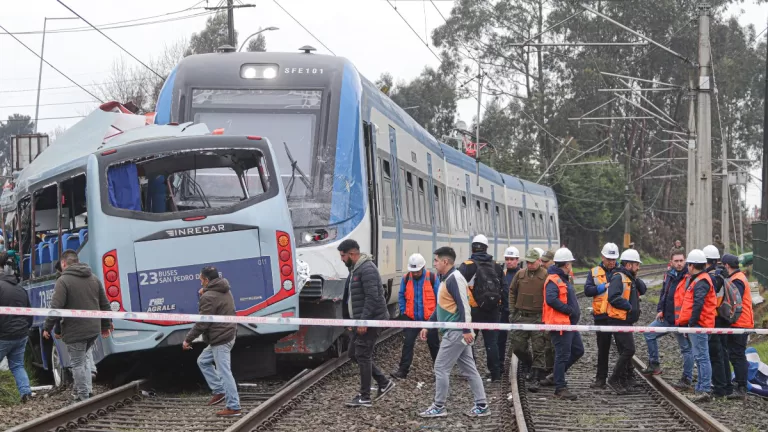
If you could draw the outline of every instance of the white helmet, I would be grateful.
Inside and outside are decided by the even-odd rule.
[[[602,256],[608,259],[618,259],[619,255],[619,250],[618,246],[614,243],[606,243],[603,247],[601,252]]]
[[[632,262],[643,263],[640,259],[639,253],[634,249],[627,249],[621,254],[620,259],[621,262]]]
[[[519,251],[516,247],[512,246],[510,246],[505,250],[504,255],[505,258],[520,258]]]
[[[719,251],[717,247],[713,245],[708,245],[703,248],[703,253],[705,254],[706,258],[710,260],[714,259],[718,260],[720,259],[720,255]]]
[[[570,262],[575,260],[571,251],[567,248],[560,248],[555,252],[553,261],[557,263]]]
[[[706,264],[707,260],[705,253],[699,249],[694,249],[689,252],[686,262],[689,264]]]
[[[410,256],[408,262],[408,271],[413,272],[422,270],[426,266],[426,262],[423,256],[419,253],[415,253]]]
[[[481,234],[477,234],[472,240],[472,243],[479,243],[485,245],[487,248],[488,244],[488,240],[486,236]]]
[[[545,253],[546,252],[542,249],[537,247],[532,248],[538,252],[540,257],[542,257]]]

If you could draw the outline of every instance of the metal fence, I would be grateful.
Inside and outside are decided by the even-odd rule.
[[[753,247],[753,272],[761,285],[768,288],[768,221],[756,221],[752,223]]]

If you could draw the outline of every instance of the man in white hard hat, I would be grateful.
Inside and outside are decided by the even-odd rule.
[[[550,325],[577,325],[580,318],[580,308],[569,275],[574,258],[570,250],[566,248],[556,250],[553,260],[555,264],[547,270],[548,274],[545,285],[546,296],[543,306],[543,323]],[[555,385],[555,397],[570,400],[577,400],[577,395],[569,391],[565,377],[567,371],[584,353],[584,349],[580,334],[574,331],[551,331],[550,336],[555,349],[555,362],[553,378]]]
[[[495,262],[492,255],[487,253],[489,241],[485,235],[479,234],[472,239],[472,254],[469,260],[464,261],[457,269],[468,282],[469,302],[471,309],[472,322],[484,323],[499,323],[502,295],[502,287],[504,276],[502,266]],[[479,330],[478,333],[482,333],[489,373],[488,379],[493,382],[501,381],[501,373],[498,348],[498,330]]]
[[[727,335],[711,334],[708,341],[709,353],[712,369],[712,394],[713,398],[718,399],[724,398],[733,392],[733,388],[731,382],[731,375],[728,356]],[[710,276],[716,293],[722,292],[725,269],[720,263],[720,252],[718,247],[714,245],[707,245],[703,249],[707,262],[707,266],[705,270]],[[728,327],[731,325],[715,319],[715,327]]]
[[[510,316],[509,297],[511,284],[514,277],[520,268],[519,263],[520,258],[519,251],[516,247],[510,246],[505,250],[504,255],[505,262],[504,267],[504,277],[502,285],[502,300],[500,317],[499,322],[503,324],[508,324]],[[508,336],[508,331],[499,331],[497,344],[499,353],[500,370],[503,372],[505,367],[506,351]]]
[[[619,256],[619,247],[614,243],[606,243],[601,251],[602,259],[601,264],[591,269],[587,277],[584,289],[585,296],[592,298],[593,317],[595,325],[607,325],[608,317],[607,313],[608,301],[608,286],[615,269],[617,260]],[[608,367],[610,350],[612,338],[612,333],[606,332],[596,332],[598,352],[597,369],[595,382],[590,385],[591,388],[604,388],[608,375]]]
[[[706,255],[702,250],[694,249],[687,256],[688,274],[682,284],[676,291],[675,300],[676,326],[684,327],[713,328],[716,314],[717,302],[714,286],[709,275],[705,270],[707,262]],[[708,334],[689,333],[688,337],[691,343],[694,358],[697,366],[698,378],[696,385],[694,402],[711,402],[711,383],[712,367],[709,354]]]
[[[406,319],[413,321],[428,321],[436,309],[437,290],[436,275],[425,268],[426,262],[423,256],[417,253],[409,256],[408,267],[408,273],[402,278],[399,296],[400,315]],[[419,334],[421,329],[417,328],[405,328],[403,331],[405,338],[398,370],[391,374],[396,379],[406,379],[413,359],[413,353],[415,341]],[[433,362],[437,356],[440,344],[437,329],[428,329],[427,342]]]
[[[612,326],[631,326],[638,321],[640,314],[640,301],[639,296],[645,294],[647,288],[643,281],[637,277],[641,262],[639,254],[635,249],[626,249],[619,258],[620,265],[612,275],[608,289],[608,300],[607,311],[608,324]],[[635,351],[634,334],[627,332],[618,332],[613,334],[617,347],[619,355],[613,371],[606,384],[619,395],[624,395],[631,391],[634,372],[631,364]]]

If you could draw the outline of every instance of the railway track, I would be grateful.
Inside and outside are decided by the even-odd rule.
[[[593,389],[589,387],[594,378],[597,358],[597,348],[594,334],[582,334],[586,354],[567,372],[569,389],[580,397],[577,401],[567,401],[554,398],[552,393],[530,393],[526,391],[526,382],[516,358],[513,358],[511,373],[513,401],[517,430],[521,432],[576,431],[608,430],[613,431],[659,430],[668,431],[712,431],[725,432],[730,430],[673,388],[659,376],[644,376],[635,372],[639,384],[629,395],[617,396],[609,389]],[[583,317],[588,317],[588,306],[583,292],[577,292],[581,305]],[[636,370],[644,369],[646,365],[636,355],[632,361]],[[641,276],[663,272],[656,268],[646,269]],[[615,362],[615,350],[612,350],[610,366]]]

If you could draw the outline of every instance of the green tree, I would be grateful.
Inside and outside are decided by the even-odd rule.
[[[5,173],[10,172],[9,158],[11,151],[11,136],[23,134],[30,134],[34,132],[35,125],[30,116],[19,114],[12,114],[5,120],[0,120],[0,164],[1,170]]]
[[[246,48],[248,52],[267,52],[266,43],[266,39],[264,34],[258,34],[256,37],[250,40]]]
[[[193,33],[190,39],[188,48],[185,53],[185,56],[196,54],[214,53],[221,46],[229,44],[228,39],[228,27],[227,14],[224,12],[219,12],[207,19],[206,26],[200,33]],[[237,44],[237,33],[235,30],[235,44]]]

